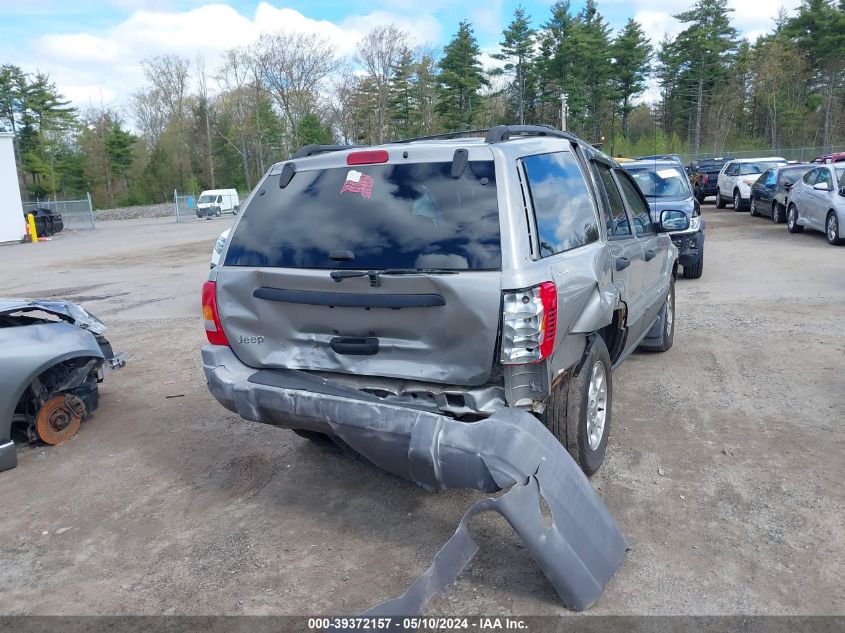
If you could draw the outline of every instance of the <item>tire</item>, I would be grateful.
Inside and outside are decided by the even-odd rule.
[[[721,195],[721,193],[719,189],[717,189],[716,194],[716,208],[718,209],[722,209],[726,208],[726,205],[724,200]]]
[[[828,214],[825,225],[825,232],[828,242],[832,245],[840,245],[843,241],[841,237],[839,222],[836,214],[832,210]]]
[[[601,337],[595,335],[578,374],[560,382],[554,387],[544,412],[539,417],[544,424],[569,452],[586,475],[590,476],[600,468],[606,453],[611,421],[612,397],[612,386],[611,363],[606,345]],[[598,383],[599,376],[603,376],[604,391],[602,396]],[[600,430],[596,428],[600,420]]]
[[[757,210],[756,201],[752,195],[752,197],[750,201],[750,215],[753,217],[759,217],[760,215],[759,211]]]
[[[742,211],[744,207],[741,196],[738,189],[736,189],[733,194],[733,199],[732,199],[735,212]]]
[[[781,209],[779,204],[775,201],[772,206],[772,210],[771,217],[773,223],[778,224],[783,222]]]
[[[693,266],[683,266],[683,276],[687,279],[698,279],[703,275],[704,256],[704,252],[702,249],[698,260]]]
[[[804,231],[804,227],[798,223],[798,215],[797,208],[794,204],[790,204],[787,210],[787,227],[789,232],[794,234],[797,233],[801,233]]]
[[[670,282],[669,290],[667,291],[666,302],[663,313],[665,317],[663,321],[662,344],[658,346],[640,346],[642,350],[650,352],[664,352],[669,350],[673,346],[675,318],[675,282],[673,277]],[[700,260],[700,266],[704,262]]]
[[[220,217],[221,213],[221,210],[218,206],[215,211],[215,215],[216,217]]]
[[[700,203],[698,204],[703,204],[705,200],[705,196],[703,192],[702,192],[700,188],[696,187],[694,194],[695,199]]]

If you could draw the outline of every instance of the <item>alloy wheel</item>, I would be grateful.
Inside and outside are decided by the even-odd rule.
[[[587,429],[588,442],[591,450],[597,450],[601,443],[606,422],[607,410],[607,380],[605,368],[601,361],[597,361],[594,365],[591,372],[588,394]]]

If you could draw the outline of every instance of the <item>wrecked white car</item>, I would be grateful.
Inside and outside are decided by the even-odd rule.
[[[124,366],[126,353],[115,354],[104,335],[106,325],[78,305],[67,301],[0,300],[0,471],[16,467],[17,461],[12,431],[18,428],[30,443],[38,440],[53,445],[65,442],[76,434],[82,421],[98,408],[98,386],[107,371]]]

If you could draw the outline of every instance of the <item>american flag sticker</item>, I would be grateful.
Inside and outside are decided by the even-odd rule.
[[[358,193],[367,199],[371,198],[373,186],[373,178],[356,170],[350,170],[342,187],[339,193],[349,192]]]

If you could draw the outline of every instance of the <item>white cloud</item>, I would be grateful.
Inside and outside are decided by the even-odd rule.
[[[295,10],[276,7],[261,1],[250,19],[226,4],[209,4],[187,11],[138,11],[108,30],[98,33],[84,32],[64,34],[48,33],[34,40],[31,53],[16,62],[28,70],[48,72],[61,92],[79,107],[102,103],[119,107],[125,105],[129,95],[145,84],[140,60],[161,54],[177,54],[194,61],[202,56],[208,73],[213,74],[224,50],[254,42],[261,33],[283,30],[318,34],[328,40],[339,55],[346,56],[353,53],[358,40],[377,24],[393,23],[411,34],[416,43],[438,42],[441,36],[439,23],[433,16],[423,13],[413,19],[383,11],[347,17],[337,23],[309,18]]]

